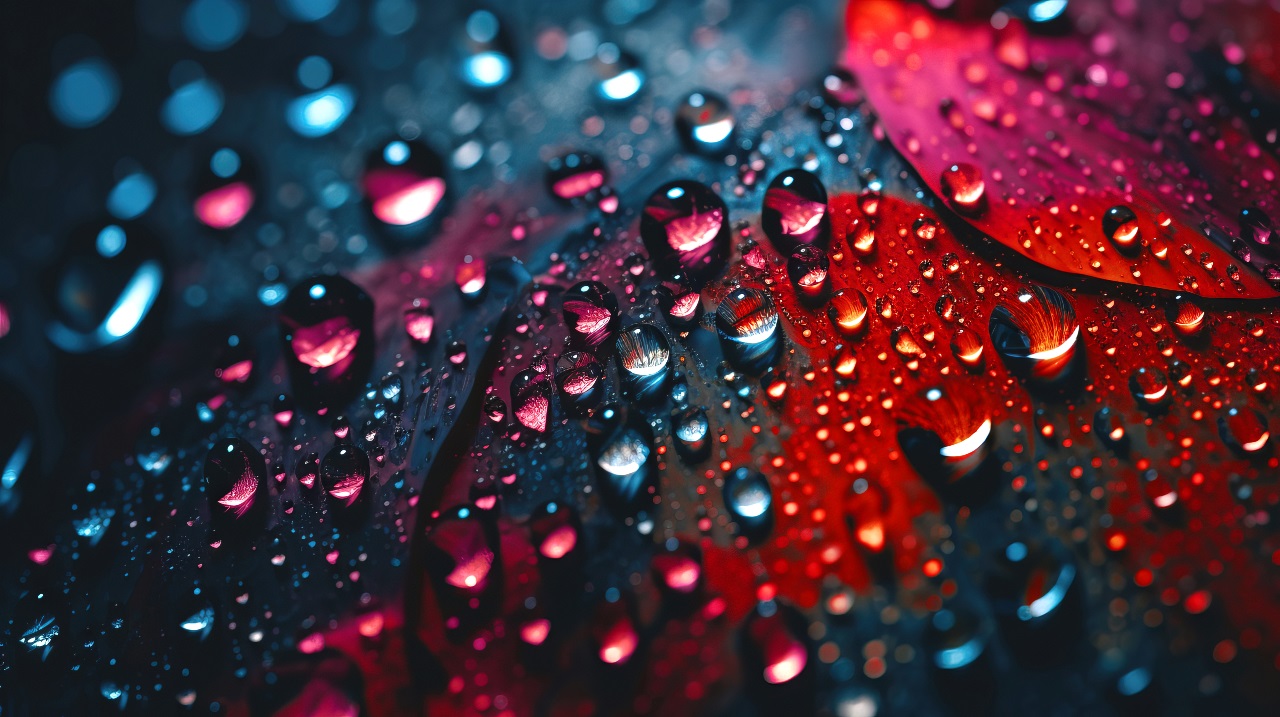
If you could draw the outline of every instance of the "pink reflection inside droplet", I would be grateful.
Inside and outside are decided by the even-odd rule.
[[[561,525],[548,535],[539,548],[540,553],[545,557],[551,559],[558,559],[563,557],[573,550],[576,545],[577,537],[576,531],[571,525]]]
[[[252,470],[246,469],[229,492],[219,499],[218,503],[222,505],[239,516],[244,514],[252,504],[257,487],[257,480]]]
[[[460,561],[451,573],[445,577],[445,582],[455,587],[465,589],[473,589],[482,586],[490,570],[494,560],[494,554],[486,548],[482,548],[470,556]]]
[[[201,222],[215,229],[228,229],[240,223],[255,203],[254,191],[245,182],[235,182],[207,192],[195,200],[195,214]]]
[[[364,183],[365,191],[370,198],[374,215],[383,222],[397,226],[407,226],[423,220],[430,216],[444,196],[446,185],[443,179],[436,177],[425,178],[403,169],[388,168],[372,170],[366,175]]]
[[[556,181],[553,185],[553,192],[558,196],[564,199],[574,199],[582,197],[604,185],[605,176],[603,172],[597,170],[579,173]]]
[[[304,364],[317,368],[327,368],[346,358],[354,349],[360,337],[360,331],[354,328],[345,317],[335,317],[314,325],[297,329],[294,333],[291,345],[298,359]]]

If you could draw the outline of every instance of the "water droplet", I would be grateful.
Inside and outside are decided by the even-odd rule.
[[[722,97],[708,92],[698,91],[687,96],[677,107],[675,121],[677,132],[688,148],[695,151],[713,154],[726,150],[729,146],[736,122],[731,107]]]
[[[1141,367],[1132,373],[1129,383],[1130,390],[1140,406],[1152,411],[1161,409],[1167,405],[1171,398],[1171,390],[1170,383],[1164,372],[1155,368]]]
[[[1270,434],[1267,416],[1263,413],[1254,409],[1231,407],[1218,420],[1219,435],[1227,446],[1240,456],[1265,456],[1270,454],[1269,445]]]
[[[1274,235],[1274,229],[1270,217],[1257,207],[1250,207],[1241,210],[1239,220],[1240,236],[1262,246],[1271,246]],[[1248,262],[1247,258],[1242,260]]]
[[[640,231],[651,260],[671,278],[683,277],[695,287],[700,287],[723,272],[729,251],[730,235],[727,208],[718,195],[705,185],[689,180],[680,180],[663,186],[653,193],[646,202],[641,220]]]
[[[1073,307],[1067,298],[1056,290],[1037,285],[1019,290],[1012,300],[1000,303],[990,314],[989,331],[993,346],[1010,371],[1028,381],[1031,386],[1040,389],[1067,389],[1083,372],[1082,361],[1076,358],[1083,356],[1083,345],[1079,343],[1080,327]]]
[[[726,507],[737,524],[739,532],[753,542],[757,541],[769,533],[773,524],[772,501],[773,496],[769,482],[763,474],[740,466],[725,478],[723,490]]]
[[[868,304],[865,296],[857,289],[850,288],[837,291],[832,295],[828,308],[828,315],[835,327],[842,333],[850,336],[860,334],[867,325]]]
[[[427,145],[396,138],[387,142],[369,154],[362,179],[362,187],[372,213],[376,219],[392,227],[409,227],[418,225],[434,215],[446,195],[445,167],[443,159]]]
[[[986,207],[985,182],[981,170],[972,164],[958,163],[943,171],[941,179],[941,188],[945,198],[957,212],[964,214],[980,214]]]
[[[340,276],[318,276],[300,282],[291,289],[280,311],[279,326],[294,391],[300,401],[311,408],[346,403],[358,393],[371,367],[374,355],[373,302],[359,287]]]
[[[598,48],[594,65],[600,79],[596,87],[600,97],[608,102],[623,103],[633,98],[645,87],[646,75],[639,61],[631,54],[619,51],[616,45],[605,43]]]
[[[819,295],[825,287],[829,268],[829,261],[827,255],[822,249],[812,246],[805,245],[797,248],[788,260],[787,267],[789,277],[799,292],[809,296]]]
[[[428,344],[433,334],[434,326],[434,312],[428,300],[424,298],[415,298],[406,306],[403,313],[405,330],[409,337],[420,345]]]
[[[261,453],[245,440],[238,438],[228,438],[215,442],[207,454],[204,465],[204,483],[211,514],[215,521],[225,518],[240,518],[252,514],[261,515],[265,512],[266,482],[266,463]]]
[[[484,90],[496,88],[506,83],[514,73],[514,64],[506,31],[495,14],[487,10],[476,10],[469,15],[465,24],[465,33],[463,37],[464,51],[461,70],[463,80],[472,87]]]
[[[596,412],[587,422],[588,441],[592,451],[598,486],[608,508],[620,519],[633,518],[643,519],[653,507],[653,501],[657,493],[658,474],[655,463],[656,453],[653,449],[653,437],[647,423],[620,406],[608,406]]]
[[[1109,239],[1123,252],[1132,254],[1136,249],[1141,239],[1137,215],[1130,207],[1123,205],[1117,205],[1107,210],[1102,219],[1102,230],[1105,236]]]
[[[517,374],[511,383],[511,404],[514,415],[518,422],[526,428],[540,433],[547,430],[553,389],[552,383],[546,373],[535,368],[530,368]]]
[[[45,277],[44,284],[52,315],[46,329],[50,340],[62,350],[72,353],[85,353],[116,343],[136,333],[153,311],[162,294],[165,272],[158,242],[139,226],[122,223],[84,226],[72,233],[62,255]]]
[[[790,169],[774,178],[765,194],[761,216],[762,229],[780,253],[793,252],[798,246],[815,244],[824,247],[829,239],[829,226],[827,192],[816,175],[801,169]]]
[[[549,190],[555,197],[567,201],[595,201],[602,192],[607,189],[609,174],[607,166],[594,155],[583,152],[571,152],[554,158],[548,163],[546,181]]]
[[[972,370],[980,370],[984,364],[983,350],[984,346],[980,337],[975,332],[961,329],[954,334],[951,343],[951,349],[954,356],[963,365]]]
[[[651,400],[662,397],[661,391],[669,377],[670,345],[662,331],[650,324],[638,324],[624,330],[617,338],[616,350],[627,396],[637,401]]]
[[[566,323],[570,330],[570,342],[574,345],[594,350],[606,344],[617,332],[619,317],[618,302],[613,293],[602,283],[595,281],[585,281],[574,285],[565,292],[562,305]]]
[[[587,409],[598,402],[603,393],[602,386],[605,371],[602,363],[592,353],[571,351],[561,355],[557,361],[556,383],[561,396],[561,405],[568,409],[574,410],[578,415],[584,415]]]
[[[369,478],[370,468],[368,455],[364,450],[352,444],[340,443],[327,453],[321,465],[321,480],[327,495],[345,507],[356,503],[364,491],[365,485]]]
[[[487,264],[483,258],[466,255],[457,266],[455,272],[455,282],[459,290],[466,299],[477,300],[483,292],[487,281]]]
[[[221,230],[229,229],[238,226],[255,204],[257,193],[257,173],[251,162],[239,152],[226,146],[215,151],[201,169],[195,184],[195,200],[192,208],[197,219],[211,228]]]
[[[721,301],[716,314],[716,324],[721,336],[731,341],[750,345],[759,344],[767,341],[773,337],[778,325],[778,316],[772,300],[766,292],[752,288],[739,288],[732,291]]]

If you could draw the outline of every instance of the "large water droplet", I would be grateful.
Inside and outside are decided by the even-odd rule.
[[[1073,307],[1067,298],[1056,290],[1038,285],[1018,290],[1012,301],[1003,301],[990,313],[989,330],[993,346],[1011,372],[1025,379],[1032,388],[1044,390],[1068,390],[1083,373],[1083,346],[1080,342],[1080,327]]]
[[[663,186],[653,193],[646,202],[641,220],[640,231],[651,260],[670,277],[684,277],[696,287],[700,287],[723,272],[729,251],[730,235],[727,208],[718,195],[705,185],[689,180],[680,180]]]
[[[363,189],[373,216],[385,224],[394,227],[408,227],[420,224],[433,215],[445,197],[446,189],[444,162],[439,155],[421,143],[395,139],[370,152],[362,181]]]
[[[574,285],[564,293],[562,305],[566,323],[570,329],[569,336],[572,344],[592,350],[605,346],[617,331],[619,316],[617,299],[605,285],[596,281],[585,281]]]
[[[724,152],[730,145],[736,122],[731,108],[726,100],[715,94],[699,90],[687,96],[677,107],[675,121],[677,131],[681,139],[690,150],[712,154]]]
[[[261,515],[265,512],[266,492],[266,463],[261,453],[245,440],[238,438],[228,438],[215,442],[207,454],[204,465],[204,482],[211,515],[216,521],[225,518],[241,518],[251,514]]]
[[[340,276],[318,276],[298,283],[290,291],[281,308],[279,326],[293,388],[300,401],[312,408],[345,403],[358,393],[372,365],[374,351],[373,302],[359,287]]]
[[[829,226],[827,192],[816,175],[801,169],[791,169],[777,176],[770,184],[765,194],[761,218],[762,228],[777,250],[784,254],[792,252],[797,246],[815,244],[824,247],[829,239]]]

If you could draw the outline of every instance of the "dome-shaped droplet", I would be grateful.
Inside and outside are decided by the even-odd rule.
[[[596,412],[587,422],[588,441],[591,448],[598,486],[607,506],[620,519],[643,517],[654,508],[653,500],[657,493],[658,474],[652,433],[645,421],[628,413],[627,409],[619,406],[607,406]]]
[[[279,325],[292,385],[299,399],[309,407],[346,403],[358,393],[374,359],[373,302],[359,287],[340,276],[317,276],[299,283],[292,288],[281,307]]]
[[[701,586],[703,576],[701,551],[695,544],[671,538],[651,557],[650,568],[654,582],[663,593],[668,604],[681,603],[684,597],[695,594]]]
[[[768,293],[758,289],[745,287],[732,290],[721,302],[716,313],[716,324],[721,336],[730,341],[746,344],[759,344],[767,341],[773,337],[778,325],[778,314]]]
[[[472,12],[465,21],[464,32],[461,38],[462,46],[461,74],[463,81],[472,87],[481,90],[490,90],[506,84],[516,71],[507,31],[494,13],[484,9]]]
[[[303,488],[308,489],[314,488],[320,476],[320,458],[317,453],[312,452],[298,462],[295,473],[299,483]]]
[[[980,337],[975,332],[963,329],[959,329],[953,336],[951,343],[951,350],[956,359],[964,366],[971,369],[980,369],[984,363],[983,351],[984,345]]]
[[[998,475],[991,460],[993,424],[988,411],[975,396],[963,390],[963,384],[947,389],[933,388],[920,392],[913,400],[903,401],[898,408],[898,441],[907,459],[920,475],[948,502],[968,505],[985,500],[996,486],[995,479]]]
[[[1102,232],[1117,248],[1126,253],[1133,253],[1139,245],[1140,238],[1140,230],[1136,213],[1130,207],[1123,205],[1117,205],[1107,210],[1102,219]]]
[[[641,219],[640,232],[650,258],[660,270],[670,277],[683,277],[697,289],[725,271],[730,245],[730,232],[727,208],[718,195],[705,185],[689,180],[680,180],[661,187],[650,196],[645,205]]]
[[[669,369],[671,353],[669,341],[659,328],[648,324],[638,324],[624,330],[619,334],[616,344],[616,351],[626,394],[635,401],[655,400],[663,397],[663,391],[670,373]]]
[[[576,510],[555,500],[541,505],[534,513],[529,523],[534,545],[539,553],[539,560],[562,561],[572,556],[581,539],[581,523]]]
[[[684,329],[695,323],[701,317],[701,294],[693,289],[675,282],[665,282],[654,289],[658,299],[659,306],[667,318],[669,324],[674,328]]]
[[[604,366],[592,353],[571,351],[561,355],[557,361],[556,376],[556,384],[561,396],[561,405],[567,409],[573,408],[580,414],[588,408],[598,402],[603,393],[602,385],[605,372]]]
[[[206,456],[203,475],[206,495],[209,502],[211,515],[217,520],[225,517],[240,518],[252,512],[262,514],[267,496],[266,485],[266,463],[261,453],[245,440],[238,438],[229,438],[215,442]]]
[[[496,523],[486,513],[464,505],[447,511],[423,529],[420,569],[432,590],[407,604],[423,611],[418,618],[424,624],[428,617],[442,621],[445,634],[452,640],[464,638],[487,624],[501,607],[504,579],[501,544]],[[440,629],[423,625],[424,630]]]
[[[829,303],[827,313],[836,329],[843,334],[851,336],[861,333],[867,325],[868,303],[864,294],[856,289],[851,288],[838,290],[833,294]]]
[[[465,299],[474,300],[479,299],[483,293],[487,282],[487,262],[481,257],[466,254],[456,266],[454,279],[459,291]]]
[[[913,222],[912,231],[917,238],[923,242],[930,242],[934,240],[942,229],[939,224],[935,219],[928,217],[920,217]]]
[[[571,152],[556,157],[549,161],[547,166],[546,181],[549,191],[557,198],[566,201],[591,201],[608,185],[609,173],[605,163],[592,154],[581,152]]]
[[[511,407],[515,418],[524,427],[539,433],[547,430],[553,392],[552,380],[546,373],[535,368],[530,368],[517,374],[511,384]]]
[[[677,440],[675,444],[678,453],[689,462],[697,462],[709,455],[711,445],[709,421],[705,411],[699,408],[691,408],[671,416],[672,432]]]
[[[847,70],[843,68],[834,68],[823,77],[821,90],[823,99],[830,108],[849,108],[862,101],[862,93],[853,75]]]
[[[772,492],[769,482],[763,474],[744,467],[739,467],[725,478],[723,490],[725,505],[738,526],[739,532],[750,540],[755,541],[768,534],[773,525],[772,500]]]
[[[562,303],[565,321],[569,329],[570,342],[575,345],[592,350],[605,346],[616,333],[619,319],[618,302],[613,293],[602,283],[595,281],[585,281],[574,285],[565,292]]]
[[[1162,408],[1170,402],[1172,392],[1169,379],[1164,372],[1156,368],[1140,367],[1131,374],[1129,382],[1130,390],[1140,406],[1150,411]]]
[[[825,286],[829,269],[829,261],[825,251],[817,247],[805,245],[797,248],[792,254],[787,263],[788,274],[793,284],[800,293],[810,296],[820,295]]]
[[[1037,285],[1019,290],[1011,299],[1004,300],[991,311],[989,329],[992,345],[1011,372],[1024,378],[1034,387],[1042,389],[1067,389],[1084,370],[1078,357],[1083,356],[1083,346],[1079,343],[1080,327],[1073,307],[1067,298],[1056,290]]]
[[[1269,246],[1274,242],[1274,229],[1270,217],[1260,209],[1256,207],[1249,207],[1241,210],[1239,220],[1240,236],[1258,245]]]
[[[1094,433],[1103,444],[1122,455],[1126,453],[1129,444],[1127,431],[1121,416],[1109,407],[1105,406],[1098,409],[1094,416],[1093,427]]]
[[[966,163],[957,163],[942,172],[941,186],[944,197],[955,210],[964,214],[976,214],[982,212],[986,207],[985,183],[982,171],[974,165]]]
[[[1006,545],[1000,566],[989,580],[988,587],[1004,638],[1020,659],[1034,665],[1049,665],[1062,663],[1070,655],[1069,649],[1083,633],[1082,616],[1082,588],[1076,567],[1070,558],[1051,549],[1015,541]]]
[[[817,176],[802,169],[791,169],[777,176],[770,184],[764,197],[761,220],[763,230],[778,251],[784,254],[791,253],[797,246],[815,244],[824,248],[829,238],[829,226],[827,192]]]
[[[392,139],[369,153],[362,181],[362,187],[374,217],[385,224],[394,227],[406,227],[419,224],[433,215],[445,196],[444,162],[432,149],[418,142]]]
[[[158,241],[138,225],[121,223],[80,227],[71,234],[62,255],[43,279],[51,312],[47,333],[51,341],[63,350],[72,353],[85,353],[113,344],[136,334],[151,315],[161,297],[166,275]]]
[[[712,154],[723,152],[729,147],[736,122],[732,109],[723,97],[704,91],[698,91],[687,96],[677,107],[675,121],[677,131],[681,139],[690,150]]]
[[[1255,409],[1231,407],[1218,419],[1218,428],[1220,437],[1236,454],[1244,456],[1261,456],[1270,454],[1269,443],[1270,436],[1268,419],[1264,413]]]
[[[370,472],[369,458],[365,451],[354,444],[341,443],[332,449],[326,455],[321,465],[321,478],[326,494],[341,505],[349,506],[355,504],[366,488]]]
[[[747,691],[753,704],[767,714],[805,714],[816,713],[811,655],[806,632],[807,621],[798,611],[786,604],[769,600],[760,603],[743,624],[739,641],[741,663]]]
[[[405,307],[403,311],[404,324],[407,335],[418,344],[427,344],[433,335],[434,325],[434,312],[428,300],[424,298],[416,298],[409,302]]]
[[[238,225],[245,217],[255,204],[258,188],[257,172],[248,158],[232,148],[223,147],[214,151],[199,171],[195,184],[194,214],[199,221],[214,229],[229,229]]]
[[[1198,304],[1188,298],[1179,298],[1171,312],[1173,325],[1181,335],[1190,337],[1199,334],[1205,325],[1206,313]]]
[[[613,43],[605,43],[600,46],[594,59],[594,66],[600,80],[596,86],[598,96],[609,102],[624,103],[637,96],[644,87],[647,77],[639,61],[634,55],[620,51]]]
[[[845,516],[851,535],[863,549],[872,553],[879,553],[885,550],[888,539],[886,533],[886,524],[891,506],[889,494],[879,482],[863,478],[855,479],[852,488],[845,498]]]

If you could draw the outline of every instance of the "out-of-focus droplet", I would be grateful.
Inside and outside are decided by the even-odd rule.
[[[823,77],[821,92],[826,104],[833,108],[849,108],[861,102],[862,94],[853,75],[847,70],[843,68],[833,68]]]
[[[427,344],[433,335],[434,325],[434,312],[428,300],[424,298],[416,298],[409,302],[405,307],[403,312],[405,331],[412,340],[421,345]]]
[[[455,283],[461,293],[465,298],[474,300],[480,297],[484,290],[487,280],[487,263],[483,258],[470,255],[466,255],[457,266],[455,272]]]
[[[469,85],[477,89],[488,90],[502,86],[513,76],[515,69],[510,43],[506,31],[495,14],[483,9],[472,12],[467,18],[464,29],[461,69],[462,79]]]
[[[620,406],[607,406],[596,412],[587,422],[588,443],[591,448],[598,486],[607,506],[620,519],[643,519],[654,507],[653,502],[657,492],[658,471],[655,464],[656,452],[653,446],[653,437],[647,423]]]
[[[387,142],[369,154],[362,179],[362,187],[372,213],[376,219],[391,227],[410,227],[419,225],[434,215],[446,196],[445,166],[441,156],[425,145],[396,138]]]
[[[690,180],[680,180],[660,187],[647,200],[642,214],[640,231],[651,260],[671,278],[683,277],[697,289],[723,272],[730,247],[730,233],[727,208],[718,195],[705,185]]]
[[[68,353],[86,353],[118,342],[134,334],[154,312],[166,278],[158,241],[139,226],[121,223],[85,226],[73,232],[61,257],[46,274],[44,284],[52,314],[46,330],[49,340]]]
[[[1218,420],[1219,437],[1238,455],[1247,456],[1264,456],[1273,453],[1269,448],[1270,433],[1268,420],[1265,414],[1260,411],[1248,408],[1230,407]]]
[[[557,198],[568,202],[581,200],[590,201],[599,195],[607,186],[609,179],[608,167],[594,155],[583,152],[571,152],[556,157],[548,162],[546,180],[549,191]]]
[[[248,159],[234,149],[224,147],[214,151],[200,172],[195,185],[195,198],[193,209],[196,218],[208,227],[221,230],[229,229],[239,225],[255,204],[257,188],[257,174]]]
[[[699,90],[687,96],[677,107],[675,120],[677,132],[688,148],[695,151],[711,154],[723,152],[729,147],[736,123],[732,109],[726,100],[715,94]]]
[[[738,526],[739,532],[750,540],[755,541],[767,535],[772,528],[773,522],[772,504],[773,500],[772,490],[767,479],[762,473],[740,466],[725,478],[723,490],[725,505]]]
[[[1256,245],[1269,246],[1273,243],[1274,233],[1274,228],[1270,217],[1260,209],[1256,207],[1249,207],[1241,210],[1239,218],[1240,237],[1250,240]]]
[[[598,48],[595,60],[595,68],[600,78],[596,87],[598,95],[607,102],[622,103],[631,100],[643,89],[646,81],[646,75],[638,60],[633,56],[620,50],[611,43],[604,43]]]
[[[764,197],[761,221],[763,230],[780,253],[788,254],[800,246],[815,244],[824,248],[829,238],[829,226],[827,192],[817,176],[802,169],[792,169],[778,175],[770,184]]]
[[[309,407],[343,404],[355,396],[372,366],[375,340],[373,328],[374,303],[359,287],[340,276],[316,276],[295,285],[282,305],[279,317],[279,326],[294,391],[300,402]]]

